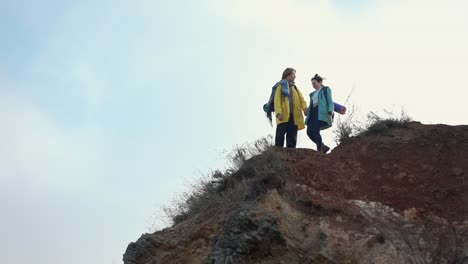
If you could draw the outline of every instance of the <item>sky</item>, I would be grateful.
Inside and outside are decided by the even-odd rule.
[[[159,210],[204,174],[227,165],[222,153],[242,144],[276,132],[266,121],[262,108],[269,96],[272,86],[287,66],[297,69],[297,85],[306,98],[312,90],[310,79],[316,72],[327,78],[324,83],[332,88],[334,101],[343,102],[352,94],[347,106],[356,106],[359,122],[369,112],[404,111],[415,120],[430,124],[442,123],[452,125],[468,124],[467,94],[468,44],[468,3],[463,0],[434,1],[430,0],[364,0],[354,1],[336,0],[256,0],[218,1],[214,0],[56,1],[0,0],[0,213],[0,256],[2,263],[73,264],[120,263],[127,245],[142,234],[169,225]],[[311,148],[315,145],[300,130],[298,147]],[[325,142],[335,147],[333,131],[323,132]]]

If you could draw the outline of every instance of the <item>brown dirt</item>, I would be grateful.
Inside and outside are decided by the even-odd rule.
[[[282,150],[283,157],[289,161],[291,171],[289,181],[313,187],[315,190],[325,192],[330,196],[341,197],[347,200],[353,199],[379,202],[401,211],[411,208],[419,208],[422,213],[429,212],[451,221],[462,221],[468,219],[468,126],[424,125],[413,123],[407,128],[396,129],[388,136],[377,135],[359,139],[354,139],[352,143],[338,146],[329,155],[323,156],[312,150],[307,149],[295,150]]]
[[[136,243],[130,243],[124,256],[124,264],[195,263],[232,264],[237,263],[347,263],[351,264],[422,263],[468,263],[468,126],[424,125],[412,122],[407,128],[394,129],[385,134],[354,138],[351,143],[338,146],[328,156],[309,149],[272,149],[245,162],[242,168],[231,176],[220,195],[224,197],[233,197],[230,201],[214,203],[209,209],[194,215],[181,223],[153,234],[145,234]]]

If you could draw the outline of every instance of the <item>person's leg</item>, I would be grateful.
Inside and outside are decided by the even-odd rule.
[[[307,134],[310,139],[315,143],[316,143],[316,141],[315,137],[313,120],[311,118],[308,120],[307,127]]]
[[[317,147],[317,151],[319,151],[322,147],[323,144],[322,139],[320,132],[320,128],[318,124],[318,121],[314,131],[316,141],[315,142]]]
[[[294,120],[292,115],[290,118],[290,120],[288,123],[288,127],[286,137],[286,142],[287,148],[296,148],[297,143],[297,139],[298,127],[294,124]]]
[[[287,127],[288,123],[283,123],[278,125],[277,126],[275,140],[275,146],[280,147],[284,147],[284,145],[285,135],[287,131]]]
[[[318,122],[319,130],[318,128],[318,133],[320,137],[320,141],[322,145],[324,144],[321,136],[321,129],[324,127],[328,125],[328,123],[320,120]]]
[[[325,154],[331,149],[323,143],[322,139],[321,141],[321,146],[320,150]],[[319,128],[320,126],[319,132],[320,134],[320,129],[323,127],[327,126],[328,124],[329,123],[319,120]],[[321,136],[320,137],[321,139]]]
[[[318,118],[318,108],[313,108],[312,111],[311,116],[308,121],[308,124],[307,133],[309,137],[317,146],[317,150],[321,150],[320,149],[322,145],[322,139],[320,133],[320,124]]]

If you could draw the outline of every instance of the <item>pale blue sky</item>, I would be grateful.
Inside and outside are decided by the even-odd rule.
[[[463,1],[451,0],[440,3],[417,0],[409,4],[404,1],[365,0],[353,2],[339,0],[295,1],[181,1],[40,1],[20,1],[0,0],[0,122],[0,181],[1,221],[0,257],[5,263],[70,264],[121,263],[121,256],[129,242],[134,241],[154,224],[163,225],[154,213],[202,173],[225,166],[221,151],[275,132],[265,120],[261,107],[284,68],[291,66],[298,70],[297,84],[305,96],[311,91],[309,77],[317,72],[327,77],[327,82],[333,89],[335,101],[343,102],[354,86],[353,100],[362,115],[370,110],[397,109],[403,107],[416,119],[425,122],[456,124],[467,123],[468,112],[464,107],[468,82],[464,77],[468,64],[467,4]],[[298,137],[300,147],[313,147],[303,131]],[[330,143],[333,137],[329,130],[324,136]]]

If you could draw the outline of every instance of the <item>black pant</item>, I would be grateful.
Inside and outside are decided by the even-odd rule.
[[[286,134],[286,144],[287,148],[295,148],[297,144],[297,140],[298,126],[295,125],[293,116],[290,116],[290,118],[288,122],[277,125],[275,141],[275,146],[282,147],[284,147],[284,142],[285,136]]]
[[[322,139],[320,132],[321,128],[328,125],[327,124],[327,123],[318,119],[318,107],[314,107],[311,112],[311,115],[308,120],[307,125],[308,126],[307,130],[307,134],[312,141],[316,144],[317,148],[317,150],[320,150],[323,144]]]

